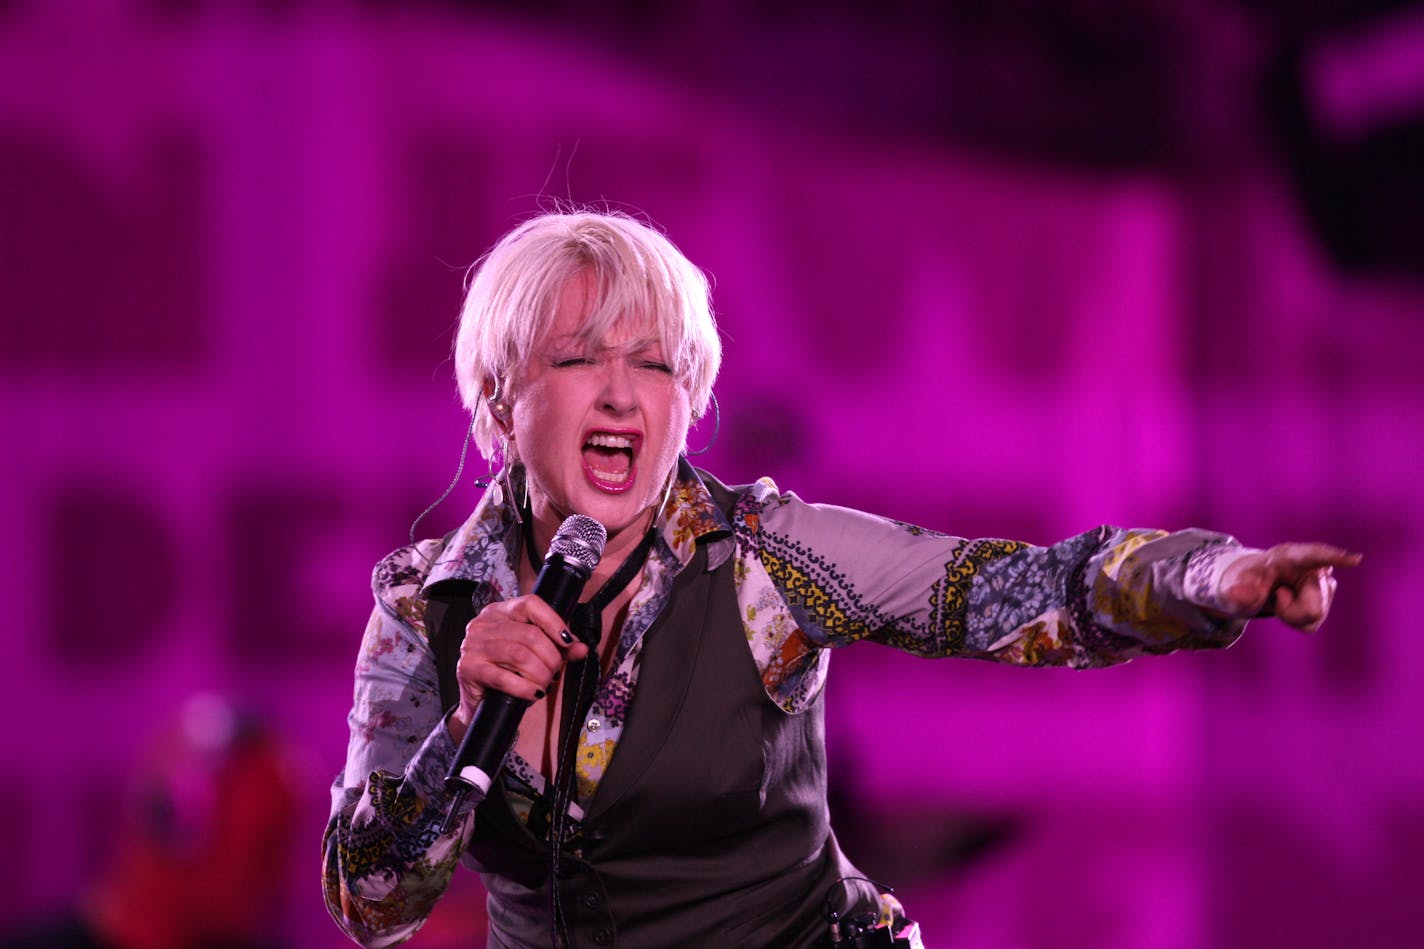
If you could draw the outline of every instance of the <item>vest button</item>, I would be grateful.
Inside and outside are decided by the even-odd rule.
[[[601,946],[609,944],[612,940],[612,933],[606,928],[599,928],[592,931],[591,936],[593,942]]]
[[[596,891],[589,891],[584,894],[582,898],[582,902],[585,907],[589,909],[596,909],[599,905],[601,901],[600,896]]]
[[[597,732],[601,727],[601,721],[597,718],[590,718],[587,722],[586,728],[590,732]]]

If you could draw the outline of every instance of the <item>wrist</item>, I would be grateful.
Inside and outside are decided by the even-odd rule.
[[[1232,543],[1211,545],[1197,549],[1189,557],[1186,573],[1185,593],[1188,601],[1215,614],[1228,617],[1241,617],[1242,605],[1230,592],[1232,587],[1239,582],[1243,569],[1248,569],[1262,551]]]
[[[468,704],[462,700],[448,715],[446,719],[446,725],[451,737],[457,745],[461,742],[472,720],[475,706]]]

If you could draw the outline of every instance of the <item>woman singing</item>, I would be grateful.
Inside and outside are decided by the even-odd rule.
[[[1049,547],[952,537],[849,509],[806,503],[767,480],[730,488],[683,457],[688,426],[707,410],[721,355],[706,279],[664,236],[627,216],[553,213],[530,220],[503,238],[478,267],[467,293],[455,347],[457,380],[479,449],[501,469],[467,521],[450,535],[397,549],[374,570],[375,608],[358,657],[347,766],[335,782],[323,864],[327,905],[340,926],[363,946],[391,946],[416,932],[461,862],[480,872],[488,892],[490,946],[833,946],[827,912],[879,922],[887,946],[919,943],[896,902],[862,879],[838,846],[827,819],[822,693],[833,649],[866,639],[924,656],[965,656],[1023,665],[1102,666],[1145,654],[1230,645],[1251,616],[1270,614],[1305,630],[1324,620],[1336,585],[1330,571],[1359,557],[1316,543],[1252,550],[1221,534],[1097,528]],[[488,791],[455,808],[444,780],[475,712],[491,690],[528,702],[512,750]],[[588,515],[606,528],[607,541],[572,623],[532,592],[552,537],[570,514]]]

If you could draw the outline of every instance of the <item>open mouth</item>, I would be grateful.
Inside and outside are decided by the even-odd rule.
[[[613,491],[625,490],[632,485],[634,474],[634,454],[635,438],[628,435],[605,432],[593,432],[587,438],[582,449],[582,456],[585,472],[601,489]]]

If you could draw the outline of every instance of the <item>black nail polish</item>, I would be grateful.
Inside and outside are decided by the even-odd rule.
[[[536,699],[544,699],[546,692],[542,689],[537,689],[535,692]]]
[[[567,645],[573,644],[574,640],[572,635],[566,628],[560,632],[560,636],[563,642]]]

